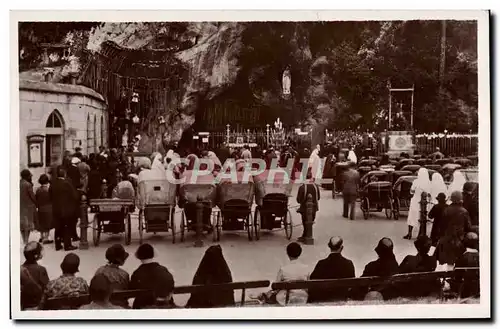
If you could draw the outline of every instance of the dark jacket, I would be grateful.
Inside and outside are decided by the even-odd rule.
[[[80,171],[78,167],[73,165],[70,165],[67,170],[67,175],[73,186],[76,189],[80,188],[82,186],[81,177]]]
[[[318,201],[320,200],[320,192],[318,186],[313,183],[309,183],[307,184],[303,184],[299,187],[296,200],[299,205],[300,205],[298,211],[300,213],[305,214],[306,210],[306,207],[307,195],[310,194],[312,195],[312,201],[314,206],[313,209],[314,212],[317,212],[319,209]]]
[[[310,280],[321,279],[330,279],[355,278],[355,270],[352,261],[344,257],[339,253],[331,253],[328,257],[318,262],[310,276]],[[349,295],[349,288],[341,289],[343,288],[335,288],[326,290],[324,289],[317,290],[309,289],[308,294],[308,302],[317,302],[331,300],[346,300]]]
[[[355,170],[351,168],[351,169],[346,170],[343,174],[343,182],[342,187],[343,185],[343,191],[342,191],[344,195],[357,195],[358,188],[360,181],[360,174]]]
[[[437,263],[435,257],[424,254],[419,254],[415,255],[409,255],[404,258],[399,267],[399,273],[403,274],[406,273],[429,272],[435,271]],[[399,296],[418,297],[427,296],[435,292],[438,292],[440,287],[439,282],[440,281],[424,279],[424,280],[413,281],[409,283],[398,284]]]
[[[471,231],[470,217],[466,209],[459,204],[450,204],[443,213],[443,220],[447,223],[445,231],[436,248],[437,256],[438,261],[442,264],[454,264],[457,259],[465,251],[462,243],[465,233]]]
[[[361,277],[381,276],[382,277],[391,276],[399,272],[399,266],[396,260],[394,255],[390,255],[383,258],[378,258],[378,259],[367,264]],[[364,293],[359,297],[364,297],[364,294],[370,290],[375,291],[379,291],[383,296],[385,300],[393,298],[397,293],[397,288],[390,286],[372,286],[368,290],[360,289]]]
[[[444,217],[444,211],[448,206],[445,204],[435,204],[431,210],[428,214],[429,218],[433,219],[433,223],[431,233],[432,246],[436,246],[439,240],[444,234],[447,224]]]
[[[46,270],[44,266],[39,265],[35,262],[25,262],[21,267],[21,309],[32,308],[38,307],[43,295],[45,288],[49,281],[48,275]]]
[[[161,265],[156,262],[151,262],[153,263],[142,264],[135,270],[131,277],[130,284],[130,290],[143,289],[152,291],[152,293],[145,296],[139,297],[134,300],[133,309],[151,308],[155,307],[157,298],[166,298],[173,292],[174,286],[174,281],[173,277],[166,267]]]
[[[76,190],[68,180],[61,178],[56,178],[52,183],[49,188],[50,197],[52,201],[53,212],[53,216],[55,221],[62,220],[73,219],[78,210],[79,202],[78,198],[78,194]]]
[[[460,285],[463,284],[461,292],[461,298],[466,298],[475,296],[479,295],[480,291],[480,280],[479,275],[475,276],[464,276],[459,273],[455,278],[452,287],[453,290],[459,293],[460,291]],[[456,268],[471,267],[479,267],[479,252],[466,252],[457,259],[455,266]]]

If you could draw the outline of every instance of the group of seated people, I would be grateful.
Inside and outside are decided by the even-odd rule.
[[[38,242],[30,242],[25,246],[24,253],[26,261],[21,266],[21,306],[23,310],[48,309],[48,302],[54,298],[90,295],[90,302],[75,306],[84,309],[117,309],[124,308],[145,309],[172,308],[176,307],[173,296],[174,278],[167,268],[155,260],[155,249],[149,244],[141,244],[135,254],[142,264],[130,275],[122,268],[129,255],[121,244],[116,244],[108,248],[105,255],[108,263],[98,268],[89,285],[85,279],[76,275],[79,271],[80,259],[78,255],[68,252],[61,264],[62,275],[50,281],[45,267],[38,264],[43,254],[43,246]],[[353,288],[347,287],[327,289],[292,290],[289,294],[289,303],[293,304],[370,299],[386,300],[398,297],[407,297],[412,298],[436,295],[440,293],[442,285],[439,281],[422,279],[420,281],[362,288]],[[330,239],[328,244],[331,254],[326,258],[319,261],[311,273],[309,267],[299,260],[302,250],[300,244],[293,242],[287,246],[286,251],[290,261],[279,268],[276,281],[287,281],[354,278],[356,273],[353,262],[342,255],[343,247],[343,239],[337,236]],[[429,254],[432,243],[428,236],[419,236],[415,242],[416,255],[407,255],[400,264],[396,261],[392,239],[385,237],[381,239],[375,249],[377,259],[367,264],[361,277],[383,277],[404,273],[431,272],[439,268],[435,256]],[[208,248],[194,276],[193,285],[220,284],[233,282],[231,271],[224,257],[220,245],[215,245]],[[235,305],[234,294],[232,290],[225,291],[193,293],[185,307],[190,308],[209,308]],[[469,232],[464,239],[464,252],[455,262],[455,268],[479,267],[478,238],[477,233]],[[462,285],[456,277],[444,285],[448,291],[458,293],[463,298],[479,296],[479,278],[465,280]],[[257,297],[263,302],[285,304],[285,291],[270,291]],[[140,290],[147,292],[134,299],[131,307],[127,299],[117,299],[112,297],[113,291]],[[75,308],[74,304],[59,306],[59,309]]]
[[[327,289],[308,289],[308,291],[294,290],[289,293],[289,303],[315,303],[329,301],[338,301],[372,299],[387,300],[400,297],[411,298],[438,296],[442,287],[441,281],[423,279],[416,282],[400,283],[387,285],[366,287],[361,288],[351,287]],[[277,281],[292,281],[338,279],[355,278],[355,269],[352,261],[342,256],[343,246],[343,239],[337,236],[331,238],[328,244],[330,255],[317,263],[312,272],[308,267],[299,261],[302,250],[300,244],[293,242],[287,246],[287,252],[290,262],[279,269]],[[438,262],[435,255],[430,255],[432,242],[430,238],[424,235],[418,237],[414,243],[417,253],[413,255],[407,255],[399,265],[393,252],[394,248],[392,240],[386,237],[381,239],[375,249],[378,258],[366,265],[361,277],[385,277],[397,274],[428,272],[448,269]],[[475,232],[468,232],[464,239],[463,246],[463,253],[455,262],[455,268],[474,268],[479,267],[478,236]],[[445,283],[445,289],[456,295],[460,294],[460,298],[479,297],[479,277],[465,281],[461,286],[461,278],[456,277]],[[285,296],[283,291],[272,291],[260,296],[266,302],[283,304]]]
[[[174,287],[174,278],[167,268],[161,265],[155,260],[156,256],[154,248],[149,244],[141,244],[134,255],[141,261],[141,265],[130,275],[122,268],[129,256],[121,244],[116,244],[108,248],[105,255],[108,263],[97,269],[89,285],[85,279],[76,275],[79,271],[80,257],[74,253],[68,253],[64,258],[61,264],[62,275],[50,281],[45,267],[37,263],[42,259],[43,247],[40,242],[29,242],[24,249],[25,262],[21,266],[21,309],[26,310],[39,310],[50,309],[50,299],[90,295],[91,302],[78,305],[80,309],[111,309],[130,308],[129,301],[125,299],[117,299],[112,297],[113,292],[132,290],[141,290],[147,292],[135,298],[131,307],[135,309],[156,309],[176,307],[172,295]],[[217,245],[208,248],[194,276],[193,285],[215,284],[232,282],[231,272],[223,256],[221,247]],[[194,308],[215,307],[234,304],[234,297],[231,291],[225,294],[219,292],[215,295],[204,293],[193,293],[185,307]],[[68,305],[62,305],[57,309],[70,309],[75,308],[75,304],[68,301]]]

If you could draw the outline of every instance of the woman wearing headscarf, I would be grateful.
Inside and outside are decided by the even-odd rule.
[[[357,164],[357,157],[352,147],[348,154],[348,161],[352,162],[356,164]]]
[[[431,201],[434,205],[438,204],[438,195],[441,193],[447,194],[447,187],[441,174],[439,173],[433,173],[431,183],[431,193],[430,191],[431,197]]]
[[[412,238],[412,234],[413,228],[419,226],[420,214],[420,206],[421,196],[424,192],[428,194],[431,193],[431,183],[429,177],[428,170],[425,168],[420,168],[417,175],[417,178],[412,184],[410,191],[413,195],[410,202],[409,212],[407,221],[408,227],[408,234],[402,238],[410,240]]]
[[[308,173],[310,170],[312,177],[317,178],[316,174],[319,169],[320,171],[320,164],[321,160],[319,156],[320,147],[318,144],[315,149],[312,152],[309,158],[308,165]]]
[[[208,248],[195,274],[192,285],[220,284],[233,282],[231,272],[225,259],[224,258],[220,245],[216,245]],[[204,292],[200,293],[193,293],[186,305],[187,308],[210,308],[217,307],[234,306],[234,294],[232,290],[221,290],[214,293],[208,293]]]
[[[456,191],[463,192],[463,187],[467,180],[466,179],[463,173],[459,170],[455,170],[453,173],[453,179],[451,183],[448,188],[448,197],[450,197],[452,193]]]

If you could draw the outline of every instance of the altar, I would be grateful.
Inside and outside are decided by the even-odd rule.
[[[414,153],[415,147],[413,132],[411,131],[388,131],[386,137],[387,139],[386,144],[388,148],[388,155],[392,158],[399,157],[402,152],[409,154],[411,157]]]

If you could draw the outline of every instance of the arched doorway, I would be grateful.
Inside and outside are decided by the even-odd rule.
[[[50,115],[47,120],[46,125],[46,144],[45,161],[46,165],[51,165],[55,163],[61,163],[63,155],[63,147],[64,125],[64,121],[62,116],[58,110],[54,110]]]

